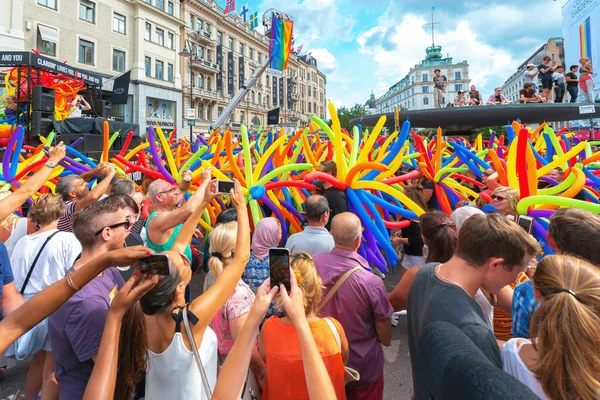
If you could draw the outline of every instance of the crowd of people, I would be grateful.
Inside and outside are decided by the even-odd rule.
[[[1,301],[0,352],[19,360],[32,356],[23,396],[27,399],[108,399],[382,399],[385,387],[383,346],[391,346],[393,313],[406,309],[414,399],[475,398],[501,399],[596,399],[600,397],[600,260],[595,244],[600,237],[600,216],[577,208],[559,208],[550,219],[547,242],[556,255],[541,256],[540,244],[515,221],[519,192],[499,185],[496,171],[486,170],[481,181],[490,190],[493,213],[483,213],[484,203],[463,203],[449,216],[437,210],[433,184],[422,175],[406,183],[403,193],[427,212],[389,238],[402,255],[399,269],[403,275],[394,290],[387,294],[380,272],[359,254],[364,229],[358,216],[349,211],[344,192],[324,180],[304,203],[305,229],[284,238],[279,219],[267,217],[252,225],[240,182],[227,194],[218,193],[209,167],[201,172],[201,183],[186,201],[193,174],[186,170],[179,185],[155,179],[142,194],[130,180],[115,177],[115,168],[106,162],[82,175],[66,175],[59,180],[55,193],[42,194],[33,201],[26,218],[14,213],[43,185],[66,153],[62,142],[48,151],[48,163],[13,193],[0,198],[0,295]],[[290,250],[290,287],[270,285],[269,249],[280,246]],[[198,219],[219,196],[228,198],[211,231],[198,229]],[[156,276],[151,269],[140,269],[140,260],[156,253],[166,256],[168,270]],[[193,297],[189,287],[194,272],[206,270],[202,294]],[[324,160],[317,170],[336,176],[336,163]],[[562,170],[548,173],[559,184]],[[143,203],[149,201],[151,212],[144,218]]]
[[[590,58],[580,58],[580,65],[572,65],[566,74],[564,66],[552,61],[550,57],[545,56],[541,64],[528,63],[523,74],[523,86],[519,93],[519,103],[560,103],[565,102],[576,103],[580,95],[584,103],[595,103],[594,92],[593,69]],[[447,106],[458,107],[486,105],[506,105],[513,103],[503,95],[500,87],[495,88],[493,94],[489,96],[485,104],[480,93],[473,84],[468,92],[458,91],[457,96],[452,103],[448,103]],[[439,69],[436,69],[434,79],[434,104],[436,108],[445,106],[442,101],[448,80]],[[537,84],[539,78],[541,82],[541,89]]]

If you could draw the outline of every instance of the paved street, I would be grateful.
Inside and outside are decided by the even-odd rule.
[[[384,350],[386,364],[385,365],[385,400],[408,399],[412,396],[412,386],[410,362],[408,351],[406,331],[406,317],[401,316],[399,325],[393,328],[393,338],[392,345]],[[16,394],[22,394],[25,378],[29,364],[28,360],[19,363],[14,367],[8,370],[4,379],[0,384],[0,400],[15,400]],[[204,273],[194,275],[192,282],[192,292],[197,296],[201,291]],[[388,274],[385,281],[387,292],[391,291],[396,284],[400,275],[396,274]]]

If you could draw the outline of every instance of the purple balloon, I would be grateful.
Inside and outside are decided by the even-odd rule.
[[[175,183],[175,179],[171,175],[164,167],[158,154],[155,142],[155,134],[153,126],[148,126],[148,133],[151,152],[158,170],[169,183]]]
[[[554,210],[532,210],[527,214],[532,217],[550,218],[554,212]]]

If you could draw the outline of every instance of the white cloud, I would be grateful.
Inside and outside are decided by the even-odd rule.
[[[336,70],[338,66],[338,62],[335,56],[329,52],[326,48],[309,49],[307,53],[312,53],[312,56],[317,59],[319,70],[327,75],[332,74]]]

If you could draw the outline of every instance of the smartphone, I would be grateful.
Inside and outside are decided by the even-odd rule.
[[[533,219],[532,217],[524,216],[519,216],[517,221],[518,225],[522,227],[527,233],[532,234],[533,230]]]
[[[235,183],[231,181],[219,180],[217,180],[217,193],[224,194],[229,194],[231,190],[235,188]]]
[[[142,273],[154,275],[163,275],[167,276],[170,275],[169,260],[168,256],[164,254],[154,254],[140,259],[140,272]]]
[[[269,251],[270,282],[270,286],[273,287],[283,284],[288,292],[290,291],[290,261],[289,250],[286,248],[271,248]]]

